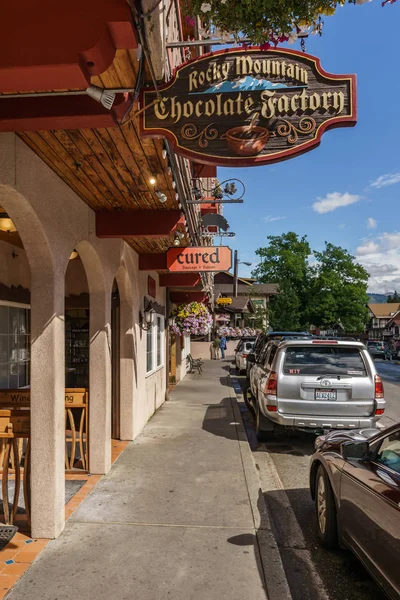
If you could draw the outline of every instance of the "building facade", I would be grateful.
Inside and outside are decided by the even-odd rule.
[[[186,357],[191,341],[168,334],[168,317],[174,304],[192,300],[207,301],[207,278],[201,274],[170,276],[166,267],[166,251],[173,246],[201,245],[199,208],[185,203],[191,194],[192,177],[201,177],[201,168],[175,155],[164,141],[141,138],[138,93],[146,81],[152,85],[168,79],[174,68],[188,57],[188,49],[168,50],[166,42],[187,39],[194,25],[182,21],[178,2],[161,2],[147,19],[145,3],[140,10],[124,0],[55,4],[46,0],[38,7],[25,0],[18,10],[10,4],[0,9],[1,48],[0,71],[0,391],[3,409],[19,410],[14,404],[22,396],[30,415],[29,428],[20,433],[20,452],[26,473],[30,467],[29,517],[33,537],[56,538],[64,527],[65,469],[104,474],[111,468],[111,439],[133,440],[166,398],[171,377],[176,382],[186,375]]]

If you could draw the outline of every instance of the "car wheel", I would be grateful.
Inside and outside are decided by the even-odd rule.
[[[337,546],[338,537],[337,524],[337,518],[335,502],[331,485],[327,473],[321,464],[318,469],[316,477],[315,496],[315,501],[318,536],[323,546],[327,548],[333,548]]]
[[[256,437],[259,442],[264,442],[272,440],[274,436],[274,424],[268,421],[261,412],[257,401],[255,406],[256,414]]]
[[[246,386],[246,388],[244,394],[244,398],[245,402],[248,407],[248,408],[252,409],[253,401],[254,399],[251,390],[250,386]]]

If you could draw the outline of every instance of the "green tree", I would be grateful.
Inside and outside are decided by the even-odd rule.
[[[369,276],[364,267],[356,262],[354,257],[350,255],[348,251],[325,241],[325,249],[321,252],[313,252],[316,262],[312,270],[307,310],[310,322],[318,327],[325,328],[333,328],[340,324],[348,332],[360,332],[364,330],[364,326],[368,319],[368,302],[367,287]]]
[[[270,326],[275,330],[299,330],[307,326],[307,314],[306,305],[308,294],[310,269],[308,261],[311,251],[306,235],[301,238],[294,232],[289,232],[280,236],[268,236],[269,243],[267,247],[256,249],[256,255],[260,257],[260,262],[251,274],[261,283],[279,283],[280,294],[270,299],[269,310],[269,318]]]
[[[394,294],[391,299],[391,302],[396,303],[400,303],[400,297],[397,292],[396,289],[394,293]],[[388,301],[389,303],[389,300]]]
[[[389,294],[387,297],[387,303],[392,303],[393,301],[392,296]]]

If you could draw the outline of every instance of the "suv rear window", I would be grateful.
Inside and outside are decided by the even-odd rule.
[[[362,376],[366,375],[365,365],[359,349],[346,347],[334,346],[315,346],[299,347],[295,347],[286,349],[283,371],[285,375],[341,375]]]

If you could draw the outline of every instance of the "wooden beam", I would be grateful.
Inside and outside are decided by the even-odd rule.
[[[42,0],[38,3],[30,0],[22,0],[18,2],[1,3],[0,36],[2,47],[0,58],[0,92],[19,92],[36,90],[79,89],[87,87],[92,76],[98,75],[106,71],[113,61],[117,49],[137,48],[137,39],[128,2],[121,0],[70,0],[66,2],[54,2],[54,0]]]
[[[159,283],[160,287],[194,287],[200,283],[201,278],[198,274],[194,273],[189,273],[177,274],[160,274],[159,279]]]
[[[174,303],[199,302],[204,302],[207,296],[204,292],[170,292],[170,302]]]
[[[213,178],[217,176],[217,167],[194,162],[193,163],[193,176],[196,178]]]
[[[180,222],[181,214],[181,210],[170,210],[156,211],[151,210],[147,211],[124,211],[114,212],[102,211],[96,213],[96,235],[100,238],[121,238],[125,237],[144,238],[159,238],[167,236],[173,233]]]
[[[166,254],[143,254],[139,256],[139,270],[142,271],[167,270],[167,265]]]
[[[0,132],[22,132],[46,130],[97,128],[116,127],[116,121],[127,108],[128,103],[122,94],[118,94],[111,111],[107,110],[98,102],[86,95],[25,98],[0,99]]]

